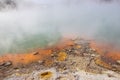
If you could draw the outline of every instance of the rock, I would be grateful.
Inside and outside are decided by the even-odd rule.
[[[12,64],[12,62],[10,61],[9,61],[4,64],[5,68],[7,66],[11,66]]]
[[[120,66],[120,60],[117,60],[117,62]]]
[[[91,57],[95,57],[96,55],[95,54],[91,54]]]
[[[3,66],[4,64],[5,63],[0,63],[0,66]]]
[[[58,77],[57,80],[69,80],[65,77]]]
[[[8,62],[0,63],[0,66],[5,67],[13,65],[12,64],[12,62],[10,61],[6,61]]]
[[[40,53],[38,52],[34,52],[33,55],[38,55]]]
[[[102,71],[103,74],[107,74],[109,78],[110,77],[113,77],[120,78],[120,74],[117,73],[109,70],[110,71]]]

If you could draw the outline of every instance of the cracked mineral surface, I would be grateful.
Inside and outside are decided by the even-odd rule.
[[[24,64],[18,66],[14,66],[12,61],[8,61],[0,63],[0,80],[120,80],[120,67],[119,60],[116,61],[118,62],[113,64],[111,63],[107,63],[103,60],[101,56],[95,49],[91,48],[90,43],[91,42],[90,40],[80,39],[75,39],[77,40],[66,41],[70,44],[66,46],[63,47],[63,45],[55,48],[49,48],[51,49],[50,54],[43,58],[39,58],[31,63],[26,65]],[[40,56],[40,52],[37,52],[32,55],[36,56]],[[75,44],[71,44],[72,41]],[[63,44],[65,44],[64,42]],[[31,58],[33,58],[32,56]]]

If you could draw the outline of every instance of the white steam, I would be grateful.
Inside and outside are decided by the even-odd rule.
[[[35,46],[39,47],[44,44],[45,45],[49,44],[49,42],[55,42],[60,38],[60,34],[64,35],[65,34],[73,34],[73,33],[78,36],[82,36],[84,35],[92,37],[101,40],[116,43],[116,42],[120,43],[119,38],[120,30],[119,32],[120,22],[120,5],[118,1],[116,0],[109,2],[110,1],[105,2],[102,0],[97,1],[93,0],[12,0],[16,2],[16,7],[12,9],[8,7],[0,11],[0,52],[3,53],[15,52],[26,49],[27,48],[34,48]]]

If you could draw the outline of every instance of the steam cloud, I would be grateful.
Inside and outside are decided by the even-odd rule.
[[[0,53],[7,53],[11,52],[15,53],[16,52],[23,51],[26,49],[31,49],[35,47],[38,47],[48,45],[49,43],[53,43],[53,44],[59,40],[61,35],[68,34],[74,34],[78,36],[82,36],[85,35],[101,41],[105,41],[116,44],[118,47],[120,43],[119,39],[120,37],[120,28],[119,30],[120,25],[119,20],[120,22],[120,5],[119,1],[115,0],[3,0],[6,1],[12,1],[15,3],[7,4],[1,0],[0,1]]]

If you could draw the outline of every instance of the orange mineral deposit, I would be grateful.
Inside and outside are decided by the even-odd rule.
[[[0,64],[3,64],[7,62],[11,62],[13,66],[21,65],[25,65],[29,64],[33,62],[40,61],[41,59],[41,61],[46,59],[51,56],[52,52],[56,50],[61,50],[68,47],[72,45],[74,45],[74,41],[67,39],[62,39],[58,44],[52,47],[44,49],[36,49],[35,51],[28,53],[14,54],[9,54],[1,55],[0,58]]]
[[[111,61],[115,61],[114,62],[118,60],[120,60],[120,50],[114,48],[114,45],[102,43],[97,43],[93,41],[90,43],[90,46],[98,52],[101,56],[105,57],[105,58],[110,60],[111,58]]]

